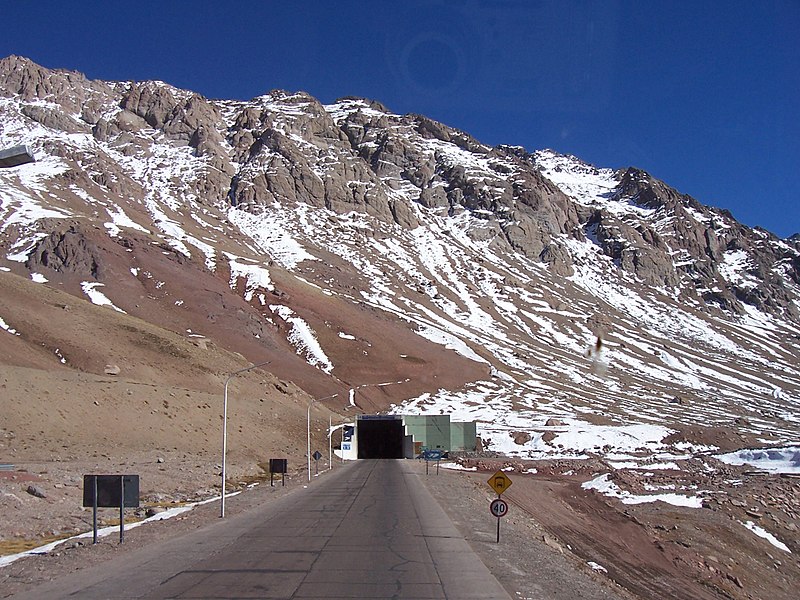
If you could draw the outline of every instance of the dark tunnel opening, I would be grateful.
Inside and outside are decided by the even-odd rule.
[[[398,459],[403,458],[403,451],[404,429],[401,419],[359,419],[357,426],[358,448],[358,459]]]

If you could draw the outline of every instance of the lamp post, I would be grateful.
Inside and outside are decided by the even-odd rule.
[[[228,395],[228,385],[231,379],[237,375],[252,370],[270,363],[272,361],[265,361],[237,371],[229,374],[224,383],[223,408],[223,431],[222,452],[221,495],[220,518],[224,518],[225,514],[225,499],[226,477],[226,462],[227,440],[227,417]]]
[[[310,436],[311,438],[310,429],[310,414],[311,408],[315,403],[332,398],[337,397],[339,393],[318,399],[312,399],[308,406],[307,413],[307,465],[308,481],[311,482],[311,467]]]

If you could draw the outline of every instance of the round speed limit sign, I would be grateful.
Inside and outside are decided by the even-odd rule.
[[[490,511],[494,516],[498,518],[502,517],[506,515],[508,511],[508,504],[503,500],[498,498],[492,501],[490,505]]]

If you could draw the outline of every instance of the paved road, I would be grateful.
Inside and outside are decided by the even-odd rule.
[[[47,598],[174,598],[187,599],[280,598],[287,599],[390,598],[506,599],[510,598],[472,550],[405,461],[383,460],[379,461],[357,461],[312,483],[308,489],[285,496],[260,508],[214,524],[191,534],[134,552],[117,560],[66,577],[32,591],[26,597]]]

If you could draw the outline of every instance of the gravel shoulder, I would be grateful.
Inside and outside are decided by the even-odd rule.
[[[496,496],[486,483],[491,473],[473,473],[441,469],[437,473],[435,466],[431,465],[426,476],[425,464],[418,460],[416,468],[420,478],[495,577],[512,597],[522,600],[573,600],[578,597],[587,600],[631,600],[635,597],[606,577],[597,573],[585,562],[563,547],[531,515],[512,504],[508,515],[501,520],[500,543],[496,542],[496,518],[489,513],[489,504]]]
[[[437,469],[415,460],[410,465],[484,563],[512,597],[522,599],[654,600],[663,598],[688,599],[759,599],[780,600],[793,598],[800,579],[797,537],[788,537],[795,526],[784,513],[778,513],[778,498],[794,511],[798,490],[797,480],[761,475],[748,478],[734,468],[717,475],[727,481],[738,473],[742,483],[734,488],[716,490],[704,509],[674,507],[660,502],[631,506],[580,487],[603,468],[601,460],[539,462],[534,466],[501,461],[480,461],[476,471]],[[173,538],[219,521],[219,502],[211,502],[168,520],[148,523],[127,532],[122,546],[114,534],[93,545],[87,539],[66,541],[48,553],[26,557],[0,569],[0,597],[29,594],[36,586],[161,541]],[[226,513],[231,516],[291,494],[301,494],[308,484],[304,470],[296,470],[288,475],[285,487],[265,481],[227,500]],[[508,469],[513,484],[504,495],[510,506],[509,514],[501,520],[501,543],[496,543],[496,520],[487,509],[494,494],[487,484],[488,477],[500,468]],[[782,552],[743,526],[746,516],[756,514],[752,507],[763,500],[759,522],[769,530],[779,532],[793,552]],[[617,480],[631,488],[636,487],[635,473],[619,472]],[[659,482],[686,474],[659,475]],[[710,478],[699,483],[710,490]],[[322,471],[319,478],[330,477],[330,472]],[[779,515],[785,529],[778,529]],[[61,527],[56,521],[45,526]]]
[[[413,469],[493,574],[514,598],[569,600],[579,598],[604,600],[632,598],[620,588],[592,571],[587,565],[559,546],[531,517],[519,510],[502,522],[500,545],[495,543],[495,519],[487,512],[490,494],[481,489],[481,481],[466,473],[444,470],[426,476],[424,463],[415,460]],[[96,546],[89,539],[66,541],[48,553],[26,557],[0,569],[0,597],[29,594],[36,586],[121,556],[160,541],[179,536],[219,521],[219,502],[211,502],[169,520],[151,522],[126,532],[124,544],[120,545],[116,534],[101,538]],[[226,514],[231,516],[290,494],[301,494],[307,484],[304,472],[290,474],[285,486],[263,483],[226,500]],[[319,477],[331,476],[329,472],[322,472]]]

